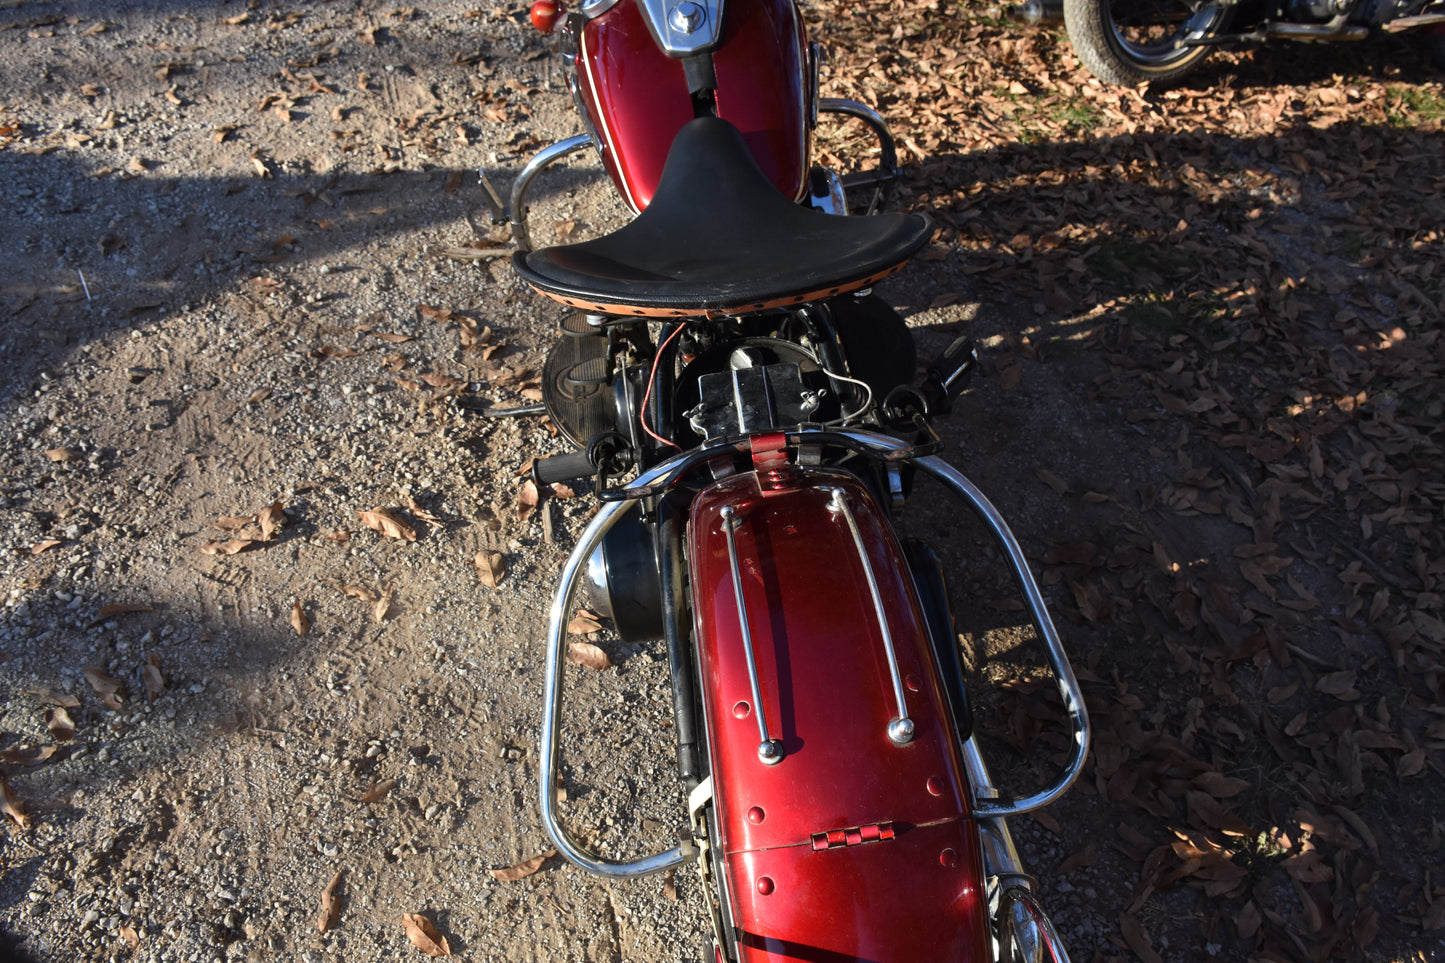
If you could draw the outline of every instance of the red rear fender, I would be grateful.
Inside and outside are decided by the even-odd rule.
[[[837,470],[811,469],[791,472],[791,481],[765,492],[755,472],[726,478],[698,495],[691,512],[688,542],[700,674],[720,847],[745,960],[987,960],[981,862],[959,750],[907,565],[888,521],[858,478]],[[882,630],[858,545],[844,515],[829,508],[835,489],[841,489],[854,517],[893,642],[916,736],[903,747],[890,742],[886,726],[899,714]],[[725,508],[737,519],[733,532],[768,736],[781,741],[784,758],[774,766],[759,761],[759,734],[724,523]]]

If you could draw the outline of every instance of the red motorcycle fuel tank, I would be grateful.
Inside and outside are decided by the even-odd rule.
[[[603,162],[620,193],[635,212],[649,205],[674,137],[696,115],[681,61],[666,54],[657,43],[636,0],[622,0],[604,14],[587,22],[579,40],[577,71],[581,101],[602,144]],[[721,41],[712,52],[718,114],[739,129],[763,172],[782,193],[796,201],[804,195],[810,146],[807,53],[803,23],[791,0],[726,0]]]
[[[839,470],[789,468],[780,474],[745,473],[722,479],[696,497],[688,526],[689,562],[717,836],[742,961],[864,960],[879,963],[989,961],[986,902],[977,829],[970,817],[968,786],[921,610],[899,544],[877,504],[857,477]],[[857,525],[891,633],[915,734],[910,744],[894,745],[886,730],[898,709],[880,624],[858,546],[844,513],[829,507],[839,489]],[[768,737],[782,742],[782,762],[763,764],[725,525],[730,515]]]

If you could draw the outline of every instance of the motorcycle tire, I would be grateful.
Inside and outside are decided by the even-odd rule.
[[[1229,8],[1193,0],[1063,0],[1066,31],[1079,58],[1094,75],[1106,83],[1130,86],[1142,84],[1163,85],[1175,82],[1196,68],[1210,54],[1211,46],[1178,46],[1178,41],[1188,28],[1213,37],[1225,28]]]

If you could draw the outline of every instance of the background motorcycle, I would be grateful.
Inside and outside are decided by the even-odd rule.
[[[1126,85],[1173,82],[1188,74],[1218,46],[1262,42],[1279,38],[1308,41],[1357,41],[1379,32],[1396,33],[1418,29],[1424,36],[1435,64],[1445,69],[1445,0],[1139,0],[1032,0],[1009,10],[1029,22],[1062,19],[1079,58],[1092,73],[1105,82]]]
[[[550,613],[540,772],[542,822],[561,854],[601,876],[630,877],[693,863],[708,895],[716,960],[1067,959],[1025,876],[1005,820],[1058,799],[1081,769],[1089,740],[1082,696],[1019,545],[982,493],[945,461],[929,419],[947,413],[974,362],[971,344],[955,340],[918,383],[907,324],[869,289],[927,244],[932,225],[921,215],[844,216],[851,207],[876,213],[897,173],[893,140],[883,119],[865,105],[818,96],[819,49],[809,45],[793,1],[590,0],[571,12],[547,0],[532,6],[534,25],[559,33],[586,133],[543,150],[518,174],[510,193],[517,273],[567,310],[543,371],[544,409],[579,450],[535,461],[538,485],[591,476],[601,506],[569,555]],[[678,774],[689,803],[681,843],[649,857],[617,861],[588,850],[562,824],[559,795],[567,623],[582,585],[627,642],[664,640],[672,672]],[[993,785],[971,729],[944,571],[928,545],[899,538],[889,515],[903,510],[917,476],[930,476],[979,516],[1004,550],[1052,670],[1073,735],[1063,772],[1043,791],[1008,799]],[[562,155],[595,148],[621,197],[638,216],[621,230],[589,241],[532,251],[526,221],[527,195],[538,173]],[[877,136],[879,167],[847,178],[810,164],[812,129],[821,113],[862,119]]]

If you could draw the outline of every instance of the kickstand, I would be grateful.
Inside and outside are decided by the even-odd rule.
[[[501,407],[462,405],[464,409],[478,414],[483,417],[494,418],[503,418],[542,415],[547,415],[546,405],[542,403],[512,407]]]

